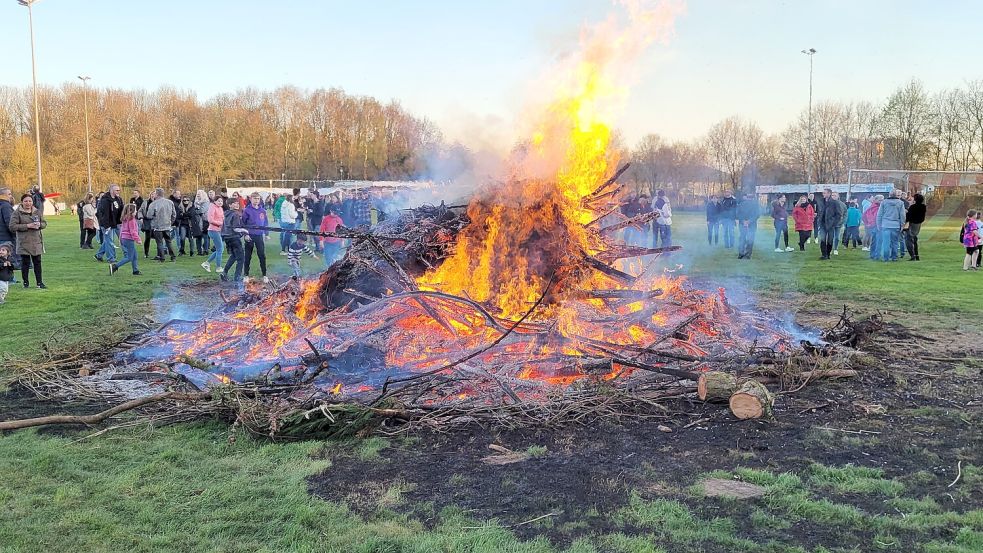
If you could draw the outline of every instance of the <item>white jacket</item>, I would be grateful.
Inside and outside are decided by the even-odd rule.
[[[285,201],[281,204],[280,213],[280,219],[282,223],[289,224],[294,224],[297,220],[298,213],[294,204],[290,201]]]
[[[659,210],[660,216],[656,218],[657,223],[661,225],[672,225],[672,214],[671,207],[667,199],[661,208],[656,208],[653,203],[653,209]]]

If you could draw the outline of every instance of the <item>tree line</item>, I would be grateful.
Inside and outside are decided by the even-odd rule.
[[[809,113],[806,107],[782,133],[767,135],[753,122],[734,116],[714,124],[703,137],[692,141],[669,141],[657,135],[646,136],[630,151],[629,158],[633,162],[629,175],[640,188],[665,188],[675,192],[678,197],[702,197],[725,186],[735,189],[762,184],[803,183],[808,179],[814,183],[845,183],[850,168],[958,171],[983,171],[983,80],[969,82],[962,86],[930,93],[920,81],[912,80],[898,88],[883,102],[819,102],[813,106],[811,160],[808,147]]]
[[[430,121],[411,115],[396,102],[384,103],[369,97],[349,95],[338,89],[301,90],[287,85],[272,91],[246,89],[201,101],[193,93],[165,87],[155,91],[89,88],[87,92],[90,143],[94,189],[103,189],[110,183],[141,187],[182,187],[186,189],[219,186],[226,178],[249,179],[402,179],[424,174],[431,157],[439,156],[443,146],[440,132]],[[87,189],[83,87],[67,83],[59,87],[39,87],[43,178],[46,191],[77,193]],[[0,179],[16,190],[26,189],[36,181],[32,93],[30,88],[0,87]]]

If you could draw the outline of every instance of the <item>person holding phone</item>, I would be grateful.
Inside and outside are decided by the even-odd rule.
[[[21,198],[20,209],[14,213],[10,220],[9,230],[16,233],[17,241],[16,253],[21,256],[21,273],[24,287],[29,289],[29,269],[33,266],[36,283],[39,290],[48,288],[43,282],[42,275],[41,257],[44,251],[42,231],[48,225],[40,209],[34,206],[34,201],[31,194],[23,194]]]

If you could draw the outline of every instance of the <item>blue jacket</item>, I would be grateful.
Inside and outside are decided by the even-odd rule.
[[[243,227],[257,226],[268,227],[268,220],[266,211],[262,204],[258,208],[254,208],[250,202],[242,211],[241,222]],[[250,237],[261,237],[265,235],[267,231],[254,229],[249,229],[248,233]]]
[[[13,243],[16,241],[13,233],[9,228],[9,223],[13,215],[13,208],[11,203],[5,200],[0,200],[0,243],[8,242]]]
[[[859,226],[861,222],[861,213],[859,208],[855,207],[849,207],[847,211],[846,217],[846,221],[845,226],[850,227]]]

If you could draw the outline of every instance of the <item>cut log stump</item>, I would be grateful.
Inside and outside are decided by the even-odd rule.
[[[749,380],[744,382],[730,398],[729,403],[732,412],[738,419],[755,419],[770,415],[773,401],[773,397],[764,385],[754,380]]]
[[[699,399],[706,401],[725,401],[729,399],[738,388],[738,384],[736,376],[729,373],[717,371],[710,371],[700,374],[697,383],[697,391]]]

